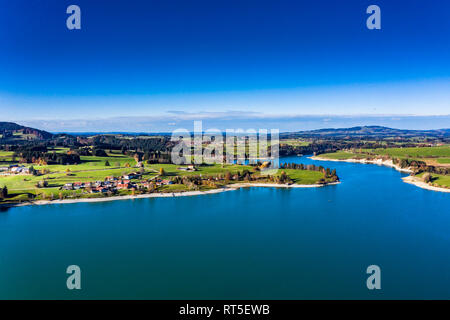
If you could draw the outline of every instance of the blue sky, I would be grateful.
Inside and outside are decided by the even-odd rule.
[[[152,118],[147,131],[166,131],[175,120],[196,118],[235,119],[236,125],[251,125],[251,119],[260,119],[253,124],[263,125],[262,119],[278,119],[281,130],[287,129],[286,120],[307,115],[360,117],[360,124],[366,124],[368,116],[393,115],[450,115],[450,3],[446,1],[399,0],[395,1],[361,0],[333,1],[220,1],[136,1],[62,0],[48,1],[0,0],[0,120],[34,123],[53,131],[64,131],[64,126],[79,128],[82,121],[94,120],[97,131],[111,131],[122,117]],[[71,4],[80,5],[82,14],[82,30],[69,31],[66,27],[66,7]],[[366,29],[366,9],[371,3],[381,7],[382,30]],[[424,126],[421,122],[413,123],[405,121],[404,126]],[[92,131],[93,122],[86,122],[85,130]],[[449,118],[444,116],[438,123],[444,125]]]

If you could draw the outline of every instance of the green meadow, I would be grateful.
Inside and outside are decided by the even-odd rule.
[[[283,144],[291,145],[295,147],[302,146],[306,146],[310,145],[310,142],[300,139],[284,139],[280,140],[280,142],[281,146]]]
[[[319,157],[324,158],[335,160],[339,160],[356,159],[362,159],[366,157],[366,155],[344,151],[339,151],[337,152],[331,153],[327,153],[318,155]]]
[[[163,168],[167,177],[174,176],[194,176],[198,175],[207,176],[215,176],[220,174],[224,175],[227,171],[232,174],[236,174],[245,170],[251,171],[254,167],[245,165],[240,165],[224,164],[223,166],[220,164],[205,164],[201,166],[198,166],[196,171],[184,171],[176,169],[180,167],[185,167],[184,165],[164,164],[151,164],[146,166],[146,168],[152,169],[158,172],[160,168]]]
[[[137,171],[138,169],[132,167],[137,164],[134,158],[120,154],[109,153],[108,157],[80,156],[82,163],[71,165],[46,165],[42,166],[29,164],[24,165],[41,171],[45,169],[47,173],[39,176],[25,175],[18,175],[0,176],[0,187],[7,186],[9,195],[8,201],[24,201],[35,195],[43,196],[47,198],[53,195],[53,197],[59,197],[60,193],[65,197],[69,196],[80,196],[83,190],[69,191],[60,189],[65,183],[103,181],[106,176],[114,176],[118,177],[122,175]],[[0,151],[0,159],[11,164],[12,152]],[[148,179],[156,175],[155,170],[147,170],[142,179]],[[44,180],[48,182],[48,187],[38,188],[37,183]],[[54,151],[58,153],[66,152],[70,149],[64,148],[54,148],[50,152]],[[83,197],[94,197],[99,196],[98,194],[83,194]],[[107,167],[107,161],[111,164]]]
[[[316,184],[320,179],[324,177],[323,173],[318,171],[299,170],[295,169],[281,169],[283,170],[279,170],[278,177],[281,173],[281,171],[283,171],[297,184],[306,184],[304,185],[312,184]]]
[[[389,148],[367,149],[363,149],[362,152],[373,154],[382,155],[388,155],[392,157],[403,158],[439,158],[443,157],[450,158],[450,146],[446,146],[430,147],[421,147],[399,148]]]
[[[435,174],[431,174],[432,178],[432,184],[436,184],[436,185],[445,187],[450,188],[450,176],[444,175]],[[422,178],[425,173],[420,173],[422,174],[418,174],[417,177]]]
[[[240,173],[247,170],[258,176],[253,167],[248,165],[226,164],[205,164],[198,166],[196,171],[187,171],[179,170],[180,165],[170,164],[144,164],[143,169],[134,167],[136,163],[134,158],[119,153],[109,153],[107,157],[81,156],[82,163],[71,165],[36,165],[26,164],[27,168],[32,166],[43,174],[37,176],[27,175],[8,175],[0,176],[0,187],[7,186],[9,196],[6,200],[16,202],[29,200],[37,195],[36,199],[45,199],[62,197],[66,198],[87,197],[104,197],[104,194],[90,194],[83,190],[61,190],[65,183],[102,181],[108,176],[120,177],[125,174],[142,170],[144,172],[140,180],[147,180],[159,175],[164,178],[170,179],[176,176],[191,176],[214,177],[219,175],[223,176],[228,172],[233,175]],[[323,172],[289,169],[285,169],[286,174],[297,184],[314,184],[324,177]],[[156,190],[159,192],[187,191],[186,185],[175,184],[162,186]],[[0,159],[4,159],[7,163],[11,163],[13,153],[2,151],[0,155]],[[44,180],[48,183],[47,187],[38,188],[37,184]],[[131,190],[120,190],[119,195],[131,194]],[[207,190],[214,187],[208,186],[201,186],[200,190]],[[59,148],[55,152],[67,152],[69,149]],[[216,186],[221,186],[225,182],[217,182]],[[280,169],[276,175],[282,174]],[[163,175],[159,174],[162,167]]]
[[[12,162],[13,152],[11,151],[0,151],[0,166],[5,165],[6,165]]]

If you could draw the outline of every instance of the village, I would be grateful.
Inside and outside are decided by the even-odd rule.
[[[107,193],[111,192],[114,193],[120,190],[145,190],[152,191],[156,188],[160,186],[169,185],[173,184],[173,181],[166,179],[162,179],[157,176],[147,180],[139,180],[143,176],[139,173],[131,173],[121,176],[122,177],[107,176],[104,181],[86,182],[81,182],[67,183],[61,188],[64,190],[85,190],[90,193]],[[138,180],[136,181],[130,181],[132,180]]]
[[[160,169],[156,176],[146,179],[142,177],[147,173],[141,168],[141,172],[133,172],[118,176],[106,176],[103,181],[100,180],[92,182],[72,182],[66,183],[59,189],[69,191],[74,191],[81,190],[87,193],[94,193],[115,194],[119,191],[124,191],[155,192],[160,187],[178,184],[184,184],[192,187],[196,185],[211,186],[216,187],[215,183],[227,180],[236,180],[245,179],[238,174],[232,175],[228,174],[213,176],[200,174],[196,176],[183,177],[179,175],[175,175],[168,179],[164,169]],[[194,172],[199,169],[193,165],[189,165],[184,167],[177,167],[176,170],[183,172]],[[40,187],[45,187],[47,183],[41,183]],[[247,179],[252,178],[248,174]]]
[[[299,184],[325,184],[334,182],[339,178],[324,168],[294,167],[289,164],[282,164],[279,172],[272,176],[262,173],[271,162],[256,163],[247,165],[230,163],[214,164],[177,164],[160,161],[165,159],[147,159],[140,157],[136,153],[125,153],[117,151],[91,150],[90,154],[80,156],[70,149],[66,148],[55,148],[45,154],[29,152],[17,152],[5,151],[1,154],[4,165],[0,167],[0,188],[3,188],[1,202],[15,203],[30,202],[41,200],[91,198],[99,198],[117,196],[131,196],[152,193],[171,193],[191,191],[203,191],[221,188],[230,184],[241,182],[252,183]]]
[[[90,193],[115,193],[119,190],[129,190],[152,191],[159,187],[173,184],[174,182],[168,179],[162,179],[160,176],[165,174],[163,170],[155,176],[148,179],[143,179],[143,175],[145,172],[142,168],[140,172],[133,172],[121,175],[122,176],[106,176],[103,181],[69,182],[60,187],[60,190],[72,191],[75,190],[84,190]],[[0,168],[0,176],[17,176],[21,175],[25,176],[40,175],[40,172],[34,169],[33,166],[28,167],[20,164],[14,164]],[[193,172],[197,170],[192,164],[186,167],[178,167],[177,170],[187,172]],[[48,187],[48,182],[44,177],[44,180],[38,182],[36,186],[40,188]],[[142,163],[138,163],[137,167],[143,168]]]
[[[0,175],[14,175],[18,174],[27,175],[31,174],[30,169],[29,167],[25,167],[24,165],[15,164],[4,167],[0,167]]]

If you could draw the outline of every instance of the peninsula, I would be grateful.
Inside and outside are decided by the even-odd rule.
[[[226,163],[177,165],[172,163],[170,157],[171,141],[166,136],[107,134],[85,135],[86,136],[57,135],[8,123],[0,137],[1,146],[0,155],[0,204],[6,205],[62,203],[81,201],[105,201],[134,198],[197,195],[233,190],[243,187],[318,187],[339,182],[336,171],[322,166],[284,163],[272,174],[266,174],[265,170],[272,165],[269,161],[247,164]]]

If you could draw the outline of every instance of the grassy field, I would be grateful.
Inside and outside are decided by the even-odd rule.
[[[317,181],[324,177],[323,173],[316,171],[299,170],[293,169],[283,169],[282,171],[285,171],[288,176],[297,184],[313,184],[317,183]],[[281,169],[278,174],[279,175],[281,174]]]
[[[416,159],[425,158],[439,158],[443,157],[450,158],[450,146],[440,146],[438,147],[425,147],[403,148],[389,148],[383,149],[385,148],[373,149],[363,149],[362,152],[375,154],[380,155],[388,155],[392,157],[403,158],[418,158]]]
[[[344,151],[338,151],[339,152],[320,154],[319,157],[324,158],[335,160],[357,159],[361,159],[366,157],[366,155]]]
[[[47,169],[54,173],[61,172],[66,172],[68,169],[73,172],[92,170],[96,170],[118,168],[124,167],[127,163],[131,166],[136,165],[136,161],[132,158],[127,156],[121,155],[110,155],[107,157],[83,156],[79,157],[83,163],[71,165],[54,165],[38,166],[34,166],[35,169]],[[109,162],[109,166],[105,165],[107,160]]]
[[[300,139],[284,139],[280,140],[280,142],[281,146],[283,144],[291,145],[295,147],[298,146],[306,146],[310,145],[310,142]]]
[[[106,176],[119,176],[139,170],[133,167],[137,162],[131,157],[120,154],[110,154],[106,157],[81,156],[82,163],[73,165],[47,165],[45,166],[33,165],[36,170],[40,170],[47,169],[48,173],[40,176],[24,175],[18,175],[0,176],[0,187],[7,186],[9,195],[8,201],[22,201],[27,200],[34,195],[44,195],[48,199],[52,194],[56,199],[60,193],[65,197],[70,196],[81,196],[82,190],[71,191],[59,190],[65,183],[103,181]],[[12,152],[0,151],[0,160],[4,159],[11,165]],[[142,179],[147,179],[156,175],[156,171],[147,169]],[[48,183],[48,187],[42,188],[36,187],[36,183],[45,179]],[[56,148],[49,151],[60,153],[67,152],[68,148]],[[83,197],[95,197],[100,196],[97,194],[83,194]],[[110,162],[110,166],[105,165],[106,161]],[[32,166],[31,164],[24,164],[28,167]],[[130,167],[124,166],[128,163]]]
[[[450,164],[450,158],[441,158],[437,159],[437,162],[441,164]]]
[[[9,195],[7,201],[26,201],[36,195],[38,199],[57,199],[61,195],[65,198],[88,197],[103,197],[103,194],[90,194],[83,190],[60,190],[65,183],[103,181],[106,176],[119,176],[140,170],[134,167],[137,163],[133,158],[120,154],[109,154],[109,157],[81,156],[82,163],[75,165],[60,165],[32,166],[37,170],[47,170],[46,174],[38,176],[26,175],[8,175],[0,176],[0,187],[7,186]],[[160,174],[160,168],[165,169],[162,178],[172,178],[176,176],[187,176],[192,175],[205,177],[223,175],[228,171],[233,175],[246,170],[254,172],[253,167],[246,165],[224,164],[202,165],[194,172],[178,170],[180,166],[172,164],[144,164],[144,173],[140,180],[147,180]],[[287,169],[286,173],[295,183],[304,184],[314,184],[324,177],[323,173],[314,171]],[[186,185],[175,184],[158,187],[159,192],[187,191]],[[1,152],[0,156],[11,161],[12,152]],[[44,180],[48,182],[48,187],[38,188],[37,183]],[[120,190],[119,195],[131,194],[131,190]],[[211,186],[201,186],[201,190],[211,189]],[[67,150],[61,149],[56,152],[66,152]],[[107,160],[111,166],[104,165]],[[31,167],[31,163],[25,166]],[[222,182],[217,184],[220,186]]]
[[[10,163],[12,160],[13,152],[11,151],[0,151],[0,166],[3,165]]]
[[[145,166],[158,172],[160,168],[163,168],[165,172],[165,176],[169,177],[174,176],[186,176],[193,175],[216,176],[214,175],[225,174],[228,170],[231,174],[235,174],[244,170],[252,170],[252,166],[241,165],[237,165],[225,164],[222,169],[222,165],[218,164],[210,165],[205,165],[198,167],[197,171],[188,172],[179,170],[177,168],[182,166],[171,164],[152,164]]]
[[[441,175],[435,174],[431,174],[432,178],[432,184],[436,184],[436,185],[445,187],[450,188],[450,176]],[[422,178],[422,176],[426,173],[420,173],[422,174],[418,174],[417,177]]]

